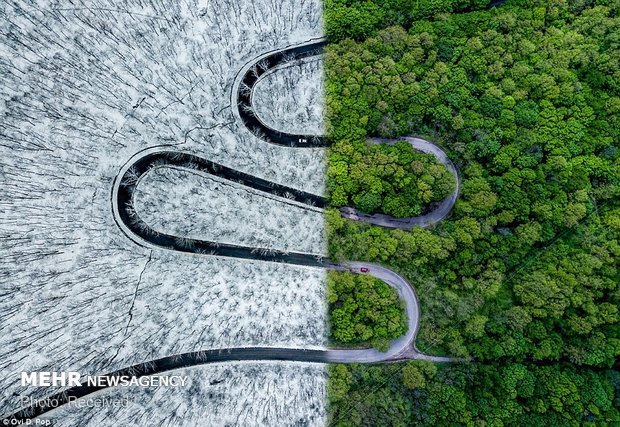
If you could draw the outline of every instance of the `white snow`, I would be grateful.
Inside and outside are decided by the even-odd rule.
[[[290,133],[321,135],[325,133],[323,118],[325,105],[323,78],[324,72],[322,58],[313,57],[303,61],[285,65],[265,75],[256,83],[253,96],[253,104],[257,114],[263,122],[276,129]]]
[[[161,167],[151,171],[142,179],[135,192],[135,207],[138,214],[146,223],[159,232],[196,239],[244,245],[252,247],[271,248],[289,251],[323,255],[326,251],[323,233],[323,211],[296,202],[266,194],[241,185],[206,174],[167,167]]]
[[[53,411],[47,419],[51,419],[56,427],[96,426],[100,427],[131,426],[162,426],[187,427],[204,426],[214,427],[223,426],[300,426],[307,427],[326,425],[326,373],[323,366],[307,364],[237,363],[239,364],[211,365],[168,372],[172,375],[187,375],[189,384],[182,388],[142,388],[138,387],[109,389],[92,396],[116,400],[127,399],[125,407],[96,409],[88,408],[64,408]]]

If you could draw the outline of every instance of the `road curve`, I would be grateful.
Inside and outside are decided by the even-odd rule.
[[[282,201],[305,209],[322,210],[327,204],[323,197],[268,181],[230,168],[189,153],[177,152],[173,146],[160,146],[146,149],[133,156],[121,169],[114,181],[111,197],[114,220],[125,235],[140,246],[177,251],[199,256],[211,255],[290,264],[371,275],[396,289],[405,306],[408,322],[407,333],[393,342],[386,353],[373,349],[340,349],[314,350],[294,348],[246,347],[207,350],[169,356],[132,366],[107,374],[111,376],[131,375],[144,376],[192,366],[229,361],[284,361],[314,363],[370,363],[411,359],[439,362],[452,362],[458,359],[423,354],[414,346],[419,324],[419,305],[414,289],[404,278],[384,266],[362,262],[335,263],[320,254],[289,252],[194,239],[157,232],[142,220],[135,209],[133,197],[137,186],[149,171],[162,167],[181,168],[208,174],[246,186]],[[233,104],[240,120],[253,133],[269,143],[296,148],[318,148],[327,145],[323,135],[294,135],[272,129],[257,116],[252,104],[252,96],[255,83],[264,75],[285,62],[302,59],[321,54],[325,43],[322,39],[268,53],[254,60],[241,70],[233,87]],[[427,227],[440,221],[449,213],[458,196],[460,183],[457,170],[444,151],[436,145],[419,138],[407,137],[394,140],[370,139],[370,144],[392,144],[401,140],[407,141],[417,150],[431,154],[451,171],[456,181],[456,190],[431,212],[417,217],[398,219],[386,215],[361,213],[353,208],[343,208],[339,211],[346,218],[391,228],[410,229],[415,226]],[[105,387],[73,387],[47,399],[63,404],[74,398],[84,397]],[[20,410],[7,419],[25,420],[39,416],[54,409],[43,403]],[[361,273],[362,268],[368,269],[367,273]]]
[[[299,148],[314,148],[325,147],[327,143],[324,135],[298,135],[282,132],[274,129],[263,121],[254,108],[253,97],[255,86],[260,79],[272,72],[280,66],[293,60],[301,60],[322,54],[326,44],[323,39],[318,39],[298,45],[291,46],[264,54],[247,63],[238,74],[233,85],[233,94],[237,95],[232,97],[231,103],[237,116],[250,132],[267,142],[278,145]],[[389,228],[410,229],[417,226],[427,227],[439,222],[448,215],[457,199],[460,188],[460,177],[454,164],[440,147],[423,139],[414,137],[403,137],[396,139],[387,139],[373,138],[369,139],[369,144],[381,144],[392,145],[399,141],[406,141],[416,150],[427,154],[431,154],[451,172],[455,179],[455,190],[447,197],[433,210],[423,215],[405,218],[396,218],[383,214],[366,214],[352,207],[346,207],[340,208],[341,215],[346,218]]]
[[[416,137],[403,137],[396,139],[389,139],[373,138],[368,141],[372,144],[380,144],[393,145],[397,142],[402,141],[406,141],[416,150],[428,154],[433,155],[437,161],[445,166],[455,178],[455,190],[431,211],[425,214],[419,216],[403,218],[395,218],[391,216],[383,214],[366,214],[352,207],[346,207],[340,208],[340,212],[343,217],[354,220],[366,222],[375,225],[390,228],[396,228],[409,230],[415,227],[429,227],[443,220],[451,211],[458,197],[460,190],[460,176],[456,167],[443,150],[436,145],[423,139]]]
[[[413,287],[403,278],[389,269],[380,265],[361,262],[348,262],[340,265],[326,264],[325,268],[341,271],[349,271],[360,274],[361,268],[369,268],[368,273],[395,288],[405,303],[408,320],[408,330],[406,334],[393,342],[388,351],[384,353],[374,349],[330,349],[326,350],[273,347],[245,347],[213,349],[178,354],[148,361],[105,374],[108,377],[134,376],[139,377],[161,374],[173,370],[209,364],[236,361],[282,361],[306,363],[371,363],[402,360],[425,360],[435,362],[453,362],[457,360],[453,358],[427,355],[420,352],[415,348],[415,338],[418,328],[419,310],[416,296]],[[107,386],[78,386],[66,389],[39,401],[37,405],[25,407],[8,417],[7,420],[23,421],[43,415],[71,401],[108,388]]]
[[[196,239],[185,238],[158,232],[153,229],[141,219],[134,207],[134,192],[141,181],[149,172],[162,167],[172,167],[215,176],[256,190],[290,204],[315,210],[320,209],[324,206],[324,198],[295,189],[270,182],[218,164],[192,154],[173,151],[168,146],[148,148],[134,155],[123,167],[113,183],[112,196],[112,211],[116,223],[126,236],[138,245],[155,249],[165,249],[199,255],[210,255],[264,261],[277,262],[315,267],[323,267],[328,260],[323,255],[280,251],[269,248],[250,247]]]
[[[246,63],[237,75],[234,82],[231,95],[231,103],[234,112],[249,131],[262,140],[276,145],[300,148],[318,148],[327,146],[326,138],[322,135],[298,135],[279,131],[264,123],[256,113],[253,104],[253,95],[255,87],[259,80],[283,64],[301,60],[322,54],[326,43],[325,39],[319,38],[304,43],[270,51]]]

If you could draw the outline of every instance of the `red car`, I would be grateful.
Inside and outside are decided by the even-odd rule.
[[[369,272],[369,268],[365,267],[361,267],[360,270],[363,273],[367,273]]]

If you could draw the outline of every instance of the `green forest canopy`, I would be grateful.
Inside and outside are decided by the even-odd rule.
[[[417,216],[432,208],[432,203],[441,201],[454,192],[456,179],[444,165],[436,161],[434,156],[415,151],[408,142],[399,141],[392,146],[383,144],[371,145],[364,143],[353,144],[346,141],[331,146],[328,172],[328,191],[330,203],[334,207],[353,206],[366,213],[378,212],[400,218]]]
[[[342,219],[335,210],[328,212],[328,238],[332,258],[382,262],[414,282],[422,304],[419,349],[477,359],[471,366],[447,366],[412,392],[402,383],[380,389],[381,399],[360,405],[364,417],[339,420],[340,425],[361,425],[379,413],[391,425],[472,425],[483,420],[489,425],[612,425],[618,421],[619,378],[611,368],[620,354],[618,263],[620,259],[619,153],[620,139],[620,1],[592,1],[510,2],[500,8],[463,14],[407,14],[398,8],[412,6],[407,1],[327,1],[326,30],[334,43],[327,50],[328,135],[337,149],[331,152],[329,161],[342,161],[337,152],[354,148],[369,136],[393,137],[415,133],[441,144],[462,173],[462,192],[451,216],[431,230],[388,230]],[[372,375],[386,375],[393,367],[344,367],[351,391],[382,383]],[[364,29],[352,29],[343,7],[372,18]],[[341,413],[356,397],[350,392],[346,398],[333,400],[332,416]],[[420,382],[420,375],[411,372],[409,384]],[[437,4],[421,0],[417,3],[433,10]],[[515,385],[502,385],[514,371]],[[449,2],[451,10],[472,6]],[[397,177],[383,176],[387,182],[397,182]]]
[[[328,286],[327,291],[330,315],[330,337],[337,346],[364,345],[368,344],[384,351],[388,349],[391,341],[406,333],[407,329],[407,318],[404,312],[404,304],[399,298],[398,294],[384,282],[369,275],[364,275],[330,271],[328,275]]]

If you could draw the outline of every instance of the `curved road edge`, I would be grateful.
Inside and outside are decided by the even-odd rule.
[[[327,139],[322,135],[298,135],[277,130],[265,124],[255,111],[253,104],[253,94],[255,86],[262,77],[284,63],[321,55],[326,44],[325,38],[318,38],[307,42],[273,50],[250,60],[237,75],[232,89],[231,104],[234,115],[239,118],[247,129],[258,138],[275,145],[299,148],[321,148],[327,146]]]
[[[233,111],[238,119],[245,125],[247,129],[257,137],[273,144],[295,148],[319,148],[327,146],[327,139],[322,135],[296,135],[275,130],[264,122],[257,113],[253,103],[253,93],[256,85],[262,78],[275,70],[279,66],[292,61],[304,59],[322,54],[327,42],[323,39],[316,39],[304,43],[274,50],[255,58],[247,63],[237,76],[233,89],[231,103],[234,107]],[[389,228],[410,229],[417,226],[422,227],[429,227],[443,220],[450,212],[459,195],[460,187],[460,177],[457,169],[446,153],[439,146],[418,137],[402,137],[393,139],[369,138],[369,144],[379,144],[392,145],[400,141],[406,141],[417,151],[427,154],[433,155],[438,162],[444,165],[455,178],[455,190],[434,209],[426,214],[414,217],[398,218],[383,214],[366,214],[353,207],[343,207],[339,209],[342,216],[349,219],[366,222],[375,225]]]
[[[161,147],[151,147],[143,150],[132,157],[121,169],[114,181],[111,194],[111,202],[114,220],[121,231],[131,240],[140,246],[155,249],[164,249],[192,254],[217,256],[283,263],[313,267],[323,267],[330,261],[321,255],[263,248],[250,247],[171,235],[154,230],[140,218],[135,208],[133,198],[135,189],[145,175],[156,167],[177,167],[208,174],[269,194],[304,205],[321,208],[324,202],[320,197],[258,178],[218,164],[192,154],[170,151]]]
[[[157,375],[174,370],[233,361],[242,362],[279,362],[302,363],[346,363],[331,355],[335,350],[302,349],[273,347],[237,347],[235,348],[215,349],[191,352],[164,357],[117,370],[104,376],[110,378],[128,376],[139,378],[144,376]],[[26,421],[46,414],[72,401],[112,387],[107,385],[97,386],[85,386],[87,385],[68,388],[55,394],[39,399],[36,405],[25,407],[1,419],[7,425],[20,425]],[[452,362],[456,360],[444,360],[440,358],[429,359],[431,356],[421,355],[415,359],[424,360],[431,360],[435,362]]]
[[[441,202],[436,208],[429,212],[420,216],[404,218],[395,218],[391,216],[383,214],[366,214],[352,207],[345,207],[338,209],[343,217],[353,220],[366,222],[371,224],[388,228],[394,228],[410,230],[415,227],[427,228],[443,220],[451,211],[458,198],[460,191],[461,184],[460,175],[457,168],[444,151],[438,146],[430,142],[420,138],[411,136],[394,139],[387,139],[373,138],[368,141],[372,144],[378,144],[393,145],[400,141],[406,141],[417,151],[434,156],[437,161],[445,166],[454,177],[455,181],[455,188],[453,192]]]

